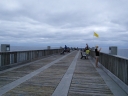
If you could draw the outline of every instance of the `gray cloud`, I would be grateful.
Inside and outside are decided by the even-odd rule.
[[[0,43],[9,43],[13,45],[28,45],[26,44],[35,45],[40,45],[45,44],[43,45],[63,46],[66,44],[69,46],[79,46],[84,47],[87,42],[91,46],[93,46],[97,44],[104,46],[116,45],[117,46],[128,47],[127,40],[128,42],[127,36],[128,38],[128,26],[127,28],[128,22],[128,14],[127,10],[128,2],[127,0],[118,0],[114,1],[110,0],[105,1],[101,0],[95,1],[97,0],[79,0],[81,1],[75,0],[56,0],[52,1],[46,0],[40,1],[42,0],[26,0],[9,0],[11,1],[5,0],[0,0]],[[96,38],[92,35],[94,31],[98,33],[100,38]]]

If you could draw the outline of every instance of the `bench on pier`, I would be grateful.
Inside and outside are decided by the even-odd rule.
[[[86,55],[84,55],[81,51],[81,59],[84,57],[86,60]]]

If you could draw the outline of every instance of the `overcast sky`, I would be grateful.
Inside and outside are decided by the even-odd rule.
[[[47,45],[53,46],[57,46],[57,47],[66,45],[70,47],[84,47],[87,42],[90,47],[97,45],[104,47],[112,46],[116,46],[126,48],[128,48],[128,0],[0,0],[0,44],[8,44],[16,46],[49,46]],[[94,32],[95,31],[99,36],[99,38],[97,38],[93,36]]]

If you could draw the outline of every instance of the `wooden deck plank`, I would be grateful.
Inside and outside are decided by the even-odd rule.
[[[95,68],[94,67],[89,60],[85,59],[87,60],[83,60],[79,59],[78,58],[76,67],[72,80],[71,85],[69,91],[68,96],[114,96],[113,94],[102,78]]]

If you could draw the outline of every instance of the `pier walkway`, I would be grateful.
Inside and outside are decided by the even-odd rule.
[[[95,68],[94,65],[94,61],[90,59],[92,58],[86,59],[80,59],[80,51],[72,51],[71,53],[67,53],[64,55],[54,55],[32,62],[22,65],[15,67],[2,71],[0,71],[0,96],[128,96],[109,76],[100,68]]]

